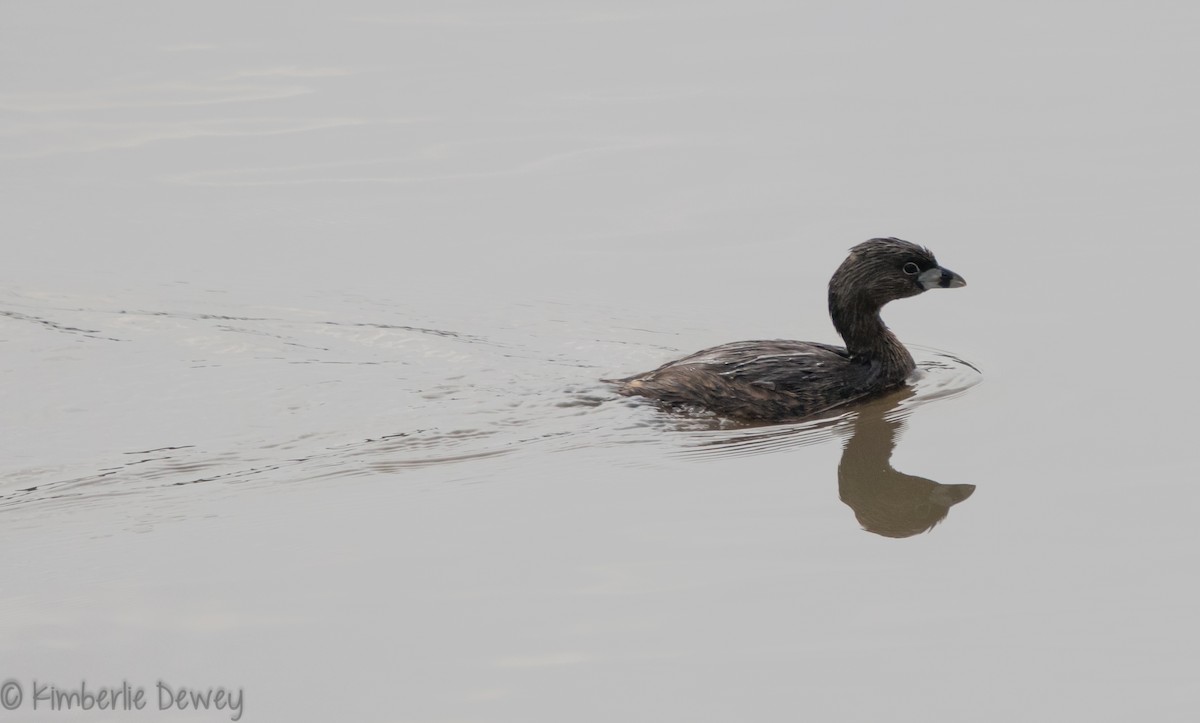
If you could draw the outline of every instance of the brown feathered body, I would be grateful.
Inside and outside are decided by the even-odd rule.
[[[704,409],[724,417],[752,421],[782,421],[800,419],[849,402],[870,397],[900,387],[915,369],[913,358],[880,318],[880,309],[889,301],[915,295],[933,287],[950,288],[965,285],[961,277],[938,265],[932,253],[920,246],[894,238],[875,238],[854,247],[829,284],[829,311],[835,327],[847,346],[784,340],[734,342],[710,348],[664,365],[652,371],[618,380],[620,394],[650,397],[670,407]]]

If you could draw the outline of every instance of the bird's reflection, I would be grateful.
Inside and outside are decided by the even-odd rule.
[[[894,414],[904,400],[914,395],[910,389],[904,390],[859,407],[854,414],[851,434],[846,442],[838,468],[839,498],[852,509],[863,528],[876,534],[896,538],[908,537],[930,530],[944,519],[952,506],[968,498],[976,490],[972,484],[944,484],[925,478],[899,472],[891,465],[891,457],[904,421]]]
[[[842,410],[826,419],[802,427],[762,428],[707,442],[703,446],[703,454],[743,455],[823,442],[832,434],[848,425],[850,433],[844,446],[837,473],[839,498],[851,508],[862,527],[869,532],[892,538],[906,538],[930,530],[947,517],[950,508],[974,494],[975,486],[970,484],[946,484],[897,471],[890,462],[906,417],[913,408],[903,403],[915,395],[911,389],[905,388],[886,396],[857,406],[849,413]]]

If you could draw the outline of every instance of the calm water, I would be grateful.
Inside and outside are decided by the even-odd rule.
[[[1200,644],[1195,478],[1194,233],[1200,228],[1196,8],[1185,3],[1120,8],[1051,3],[981,10],[953,4],[629,3],[570,8],[554,3],[349,3],[327,6],[6,3],[0,52],[0,401],[0,680],[15,679],[25,699],[5,720],[229,720],[229,711],[159,711],[156,687],[243,690],[245,721],[732,721],[1192,720]],[[824,284],[851,244],[883,234],[925,243],[970,285],[889,305],[884,316],[921,362],[913,389],[806,424],[756,427],[665,415],[599,383],[716,343],[760,337],[836,341],[824,307]],[[75,688],[145,687],[148,708],[119,712],[31,710],[34,683]]]

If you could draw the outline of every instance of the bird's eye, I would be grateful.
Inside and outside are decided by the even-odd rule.
[[[918,265],[912,262],[907,262],[903,267],[903,272],[909,275],[914,275],[918,273],[920,269],[919,269]]]

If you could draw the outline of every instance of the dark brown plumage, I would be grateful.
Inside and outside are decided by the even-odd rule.
[[[854,246],[829,283],[829,311],[836,330],[846,343],[846,348],[817,343],[781,340],[736,342],[710,348],[666,364],[649,372],[618,380],[620,394],[645,396],[671,407],[701,408],[729,418],[753,421],[783,421],[799,419],[848,402],[869,397],[901,386],[916,367],[910,354],[880,319],[880,309],[891,300],[913,296],[932,288],[953,288],[966,285],[961,276],[939,266],[933,254],[923,247],[895,238],[876,238]]]

